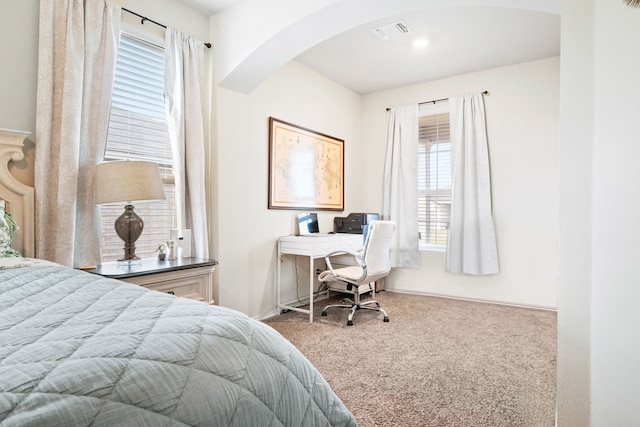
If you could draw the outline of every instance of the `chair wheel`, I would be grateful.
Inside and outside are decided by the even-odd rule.
[[[321,314],[321,316],[325,316],[326,317],[327,316],[327,312],[326,311],[322,311]]]
[[[383,320],[383,322],[389,322],[389,319],[386,315]]]
[[[353,326],[353,321],[349,320],[347,322],[347,326]]]

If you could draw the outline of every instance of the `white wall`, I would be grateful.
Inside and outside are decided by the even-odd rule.
[[[208,38],[209,34],[209,17],[186,5],[179,0],[122,0],[122,7],[147,17],[152,20],[184,32],[205,42],[209,42]],[[123,19],[134,19],[139,22],[140,19],[123,11]],[[160,28],[150,23],[146,23],[145,26],[154,26]]]
[[[321,9],[338,0],[317,0],[301,2],[297,0],[281,0],[275,1],[253,0],[244,0],[235,3],[218,14],[215,18],[214,25],[216,29],[217,57],[215,65],[216,73],[221,79],[228,76],[234,69],[242,65],[243,60],[247,59],[257,50],[274,38],[279,36],[283,29],[293,25],[311,11]],[[259,72],[261,77],[267,76],[277,69],[280,64],[274,66],[260,67]],[[251,72],[243,74],[242,78],[234,84],[226,86],[237,90],[236,85],[243,86],[247,85],[246,78],[252,76]],[[275,56],[285,55],[285,61],[291,59],[285,49],[280,48],[268,53]],[[251,81],[251,90],[263,80]],[[290,41],[294,44],[299,42],[300,38]],[[252,65],[243,65],[249,67]]]
[[[35,129],[35,118],[38,42],[38,24],[39,2],[29,1],[9,0],[0,2],[0,59],[2,66],[0,66],[0,128],[5,128],[32,132],[25,143],[25,159],[20,162],[11,164],[10,169],[13,175],[21,182],[26,185],[33,186],[33,161],[35,153],[33,142]]]
[[[35,154],[35,145],[30,142],[35,140],[36,103],[36,89],[38,58],[38,39],[39,1],[6,0],[0,2],[0,59],[2,63],[0,70],[0,127],[28,131],[32,133],[26,145],[25,161],[10,164],[11,173],[22,183],[32,186]],[[122,6],[165,25],[175,28],[202,40],[208,43],[210,32],[209,17],[185,5],[180,0],[122,0]],[[162,42],[163,29],[151,23],[140,25],[140,19],[123,11],[123,26],[129,30],[138,26],[139,33],[150,31],[160,37],[159,42]],[[207,83],[211,84],[211,61],[213,57],[213,50],[205,49],[205,57],[208,61],[207,74]],[[206,105],[205,126],[209,127],[216,123],[209,122],[209,118],[213,116],[210,112],[210,105]],[[207,140],[207,173],[212,170],[210,159],[212,154]],[[213,194],[215,189],[207,176],[208,194]],[[206,139],[212,132],[205,132]],[[212,236],[211,241],[216,241]]]
[[[627,8],[624,3],[605,0],[565,0],[563,6],[561,92],[560,211],[561,224],[560,243],[560,287],[558,309],[558,426],[625,426],[638,425],[640,409],[637,404],[640,393],[640,345],[635,338],[640,316],[638,305],[640,298],[640,271],[638,267],[638,242],[640,238],[640,202],[638,198],[640,177],[637,161],[640,156],[640,119],[640,88],[637,83],[640,72],[640,54],[635,41],[640,39],[640,9]]]
[[[29,1],[11,0],[0,2],[0,58],[2,62],[0,69],[0,127],[35,132],[35,113],[36,97],[35,90],[37,74],[38,24],[39,2]]]
[[[558,426],[635,425],[640,417],[640,408],[636,405],[640,380],[637,361],[640,354],[640,346],[635,339],[635,326],[640,323],[637,253],[640,210],[637,199],[640,170],[635,165],[640,155],[637,137],[640,133],[637,77],[640,73],[637,42],[640,37],[640,10],[625,7],[622,1],[598,0],[564,0],[562,33],[560,163],[560,279],[558,305]],[[266,124],[257,116],[298,114],[301,121],[307,121],[298,103],[280,105],[276,112],[256,111],[250,96],[222,90],[214,102],[219,110],[221,155],[211,152],[223,171],[214,175],[222,196],[216,205],[225,216],[214,222],[222,227],[220,235],[211,238],[220,241],[221,272],[238,267],[248,269],[271,260],[268,247],[273,245],[272,237],[252,238],[244,256],[237,242],[248,232],[240,232],[233,214],[245,206],[243,190],[266,206],[266,182],[256,186],[232,168],[247,169],[241,150]],[[35,84],[37,25],[37,1],[4,0],[0,4],[0,42],[3,65],[0,69],[0,109],[0,126],[34,131],[35,127]],[[224,278],[223,299],[229,300],[249,314],[265,312],[272,303],[265,284],[273,274],[269,271],[259,270],[250,276],[248,272],[229,272]],[[129,1],[124,5],[167,24],[189,29],[193,16],[175,1]],[[292,233],[293,223],[285,212],[259,213],[266,227],[278,224],[271,235]],[[367,153],[366,125],[359,129],[331,129],[323,123],[315,122],[308,125],[349,140],[359,134],[362,144],[360,153]],[[449,88],[441,94],[431,87],[419,100],[399,97],[396,104],[383,102],[383,107],[451,95],[463,90]],[[497,95],[497,82],[490,86],[483,78],[467,90],[489,90],[488,108]],[[379,204],[365,198],[360,204],[368,210],[379,208]],[[333,104],[328,100],[322,103],[330,118],[334,118]],[[379,108],[367,102],[361,113],[365,117],[373,117],[369,109]],[[347,119],[355,119],[357,106],[347,107]],[[360,197],[350,187],[347,201]],[[379,165],[379,157],[372,155],[372,165]],[[358,208],[356,204],[347,206],[347,211]],[[374,176],[367,165],[365,175]],[[498,234],[502,235],[504,229],[498,223]],[[386,123],[385,113],[381,113],[381,122]],[[345,112],[338,108],[335,118]],[[301,87],[302,95],[310,88]]]
[[[592,248],[591,339],[591,373],[592,425],[637,425],[640,418],[638,402],[640,395],[640,343],[635,338],[640,320],[640,271],[638,267],[640,231],[640,169],[637,165],[640,158],[640,88],[637,83],[640,73],[640,50],[637,43],[640,38],[640,9],[630,9],[621,2],[595,0],[593,9],[595,42],[594,47],[595,62],[593,102],[594,113],[593,134],[592,226],[591,237]]]
[[[384,162],[388,116],[385,108],[486,90],[485,99],[491,170],[493,211],[498,243],[500,274],[488,276],[453,275],[445,271],[445,252],[421,251],[421,267],[417,269],[396,269],[386,281],[386,289],[407,292],[433,294],[508,303],[555,308],[558,277],[558,178],[559,58],[555,57],[537,61],[489,70],[372,94],[364,96],[363,140],[367,141],[365,174],[373,189],[382,188],[381,168]],[[373,191],[365,203],[367,210],[379,211],[382,204],[380,191]]]
[[[397,270],[387,282],[387,289],[419,293],[426,293],[554,308],[557,288],[557,198],[559,57],[542,60],[379,93],[361,97],[295,62],[288,63],[248,95],[218,87],[217,177],[217,258],[220,263],[217,296],[219,303],[254,316],[263,316],[273,311],[275,303],[274,285],[276,264],[275,238],[295,232],[295,211],[267,210],[268,142],[268,116],[274,117],[345,139],[345,213],[357,211],[380,212],[382,179],[388,118],[385,107],[487,89],[491,92],[486,98],[493,179],[494,208],[502,271],[499,275],[483,277],[453,275],[444,272],[444,253],[422,252],[422,269]],[[308,271],[306,259],[299,259],[296,266],[288,258],[283,265],[286,283],[292,283],[298,275],[301,296],[306,294]],[[321,228],[330,230],[333,216],[344,214],[339,212],[320,213]],[[283,300],[296,297],[295,289],[286,288]]]
[[[247,95],[218,87],[217,177],[218,237],[219,282],[217,291],[219,303],[255,317],[275,312],[276,237],[296,233],[296,210],[267,210],[268,160],[268,120],[270,116],[345,140],[345,210],[353,210],[360,206],[363,196],[360,191],[362,179],[357,170],[361,141],[360,129],[361,109],[361,96],[295,62],[289,62]],[[308,261],[301,259],[298,263],[301,296],[308,293]],[[342,213],[319,211],[320,229],[330,230],[334,216]],[[286,282],[291,283],[295,280],[292,260],[288,260],[283,266]],[[288,288],[284,290],[284,299],[295,297],[295,289]]]
[[[634,164],[640,153],[637,141],[639,112],[637,78],[640,62],[636,47],[628,44],[639,36],[640,11],[627,8],[621,3],[594,0],[586,2],[569,1],[563,3],[563,36],[561,134],[560,279],[558,330],[558,423],[563,426],[635,425],[640,414],[636,403],[639,391],[640,375],[637,364],[640,347],[632,337],[640,318],[636,305],[639,298],[636,248],[640,232],[637,220],[640,208],[633,194],[637,194],[640,175]]]
[[[25,1],[19,0],[5,0],[0,3],[0,56],[2,63],[0,70],[0,127],[35,132],[36,96],[38,41],[39,2],[34,0]],[[127,8],[162,23],[184,31],[206,41],[209,34],[209,21],[207,17],[176,0],[123,0],[123,7]],[[148,22],[145,26],[154,26]],[[123,16],[131,16],[123,12]]]
[[[591,406],[590,390],[591,296],[591,232],[592,200],[591,196],[593,135],[592,124],[594,120],[593,97],[594,86],[593,77],[593,44],[585,41],[593,40],[592,13],[589,2],[563,1],[561,45],[561,80],[559,198],[560,237],[559,242],[559,281],[558,304],[557,414],[559,426],[589,426]]]

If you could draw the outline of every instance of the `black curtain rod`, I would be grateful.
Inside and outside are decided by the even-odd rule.
[[[426,101],[418,103],[418,105],[430,103],[432,103],[434,104],[438,102],[446,101],[450,98],[444,98],[435,100],[427,101]],[[483,95],[487,95],[488,93],[488,91],[486,90],[480,93]],[[390,111],[392,109],[388,107],[387,106],[386,111]]]
[[[144,24],[146,20],[147,21],[157,25],[166,29],[167,27],[164,25],[148,18],[144,16],[125,8],[122,8],[122,10],[129,13],[141,18],[141,24]],[[204,43],[204,44],[207,48],[211,48],[212,47],[211,43]]]

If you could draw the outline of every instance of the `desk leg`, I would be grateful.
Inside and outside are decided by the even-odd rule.
[[[313,321],[313,307],[314,297],[313,293],[314,275],[314,257],[310,255],[309,258],[309,295],[310,299],[309,306],[309,320],[311,324]]]
[[[281,266],[282,253],[278,245],[277,257],[276,276],[275,284],[276,290],[276,309],[278,314],[281,314],[281,310],[290,310],[309,314],[309,321],[313,323],[313,295],[314,273],[313,269],[314,265],[314,258],[310,256],[310,262],[309,287],[310,295],[309,310],[294,306],[293,305],[283,304],[281,296],[282,267]],[[297,262],[296,258],[293,262]],[[297,283],[295,283],[296,287]]]

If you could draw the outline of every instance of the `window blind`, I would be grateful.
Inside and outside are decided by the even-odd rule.
[[[164,108],[164,49],[122,32],[119,46],[105,156],[105,161],[114,160],[143,160],[157,162],[163,179],[166,200],[161,202],[142,203],[135,206],[136,213],[142,218],[144,225],[143,233],[136,243],[136,254],[142,258],[154,257],[155,248],[169,239],[170,229],[175,228],[173,162]],[[103,261],[117,260],[123,256],[123,241],[115,234],[114,221],[122,214],[124,206],[102,206]]]
[[[421,242],[431,245],[446,247],[451,209],[451,145],[448,111],[433,114],[421,115],[419,119],[418,170],[419,177],[418,192],[418,221]]]

